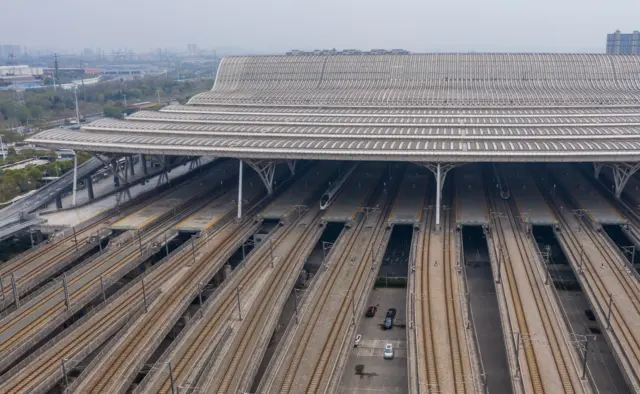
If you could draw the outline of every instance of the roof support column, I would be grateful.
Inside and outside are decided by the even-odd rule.
[[[273,181],[275,173],[276,166],[276,162],[272,161],[262,160],[245,160],[246,163],[257,172],[260,178],[263,182],[270,196],[273,192]]]
[[[141,165],[142,170],[144,174],[144,175],[148,175],[148,172],[146,160],[146,156],[143,154],[139,154],[139,158]]]
[[[598,178],[603,166],[603,163],[593,163],[594,169],[594,175],[597,180]]]
[[[104,164],[107,168],[111,170],[111,172],[118,181],[118,186],[120,186],[127,181],[126,172],[126,164],[124,167],[122,172],[121,172],[117,162],[119,156],[115,155],[109,156],[105,154],[97,154],[93,155]],[[101,157],[102,156],[106,157],[106,160]]]
[[[611,168],[613,172],[614,177],[615,193],[614,192],[616,198],[619,199],[624,188],[629,180],[640,168],[640,163],[611,163],[606,166]]]
[[[434,163],[418,163],[425,167],[432,172],[436,179],[436,230],[440,230],[440,216],[442,195],[442,191],[448,172],[457,166],[461,165],[461,163],[438,163],[432,164]]]
[[[109,156],[105,154],[97,154],[94,156],[103,163],[106,167],[110,169],[117,183],[116,187],[122,188],[116,192],[116,205],[119,206],[123,201],[123,197],[128,197],[129,201],[132,199],[129,188],[128,181],[128,167],[127,163],[129,162],[126,157],[122,166],[119,165],[118,160],[119,160],[117,155]],[[106,160],[101,157],[102,156],[106,157]],[[133,164],[133,160],[129,161]]]
[[[297,160],[287,160],[286,162],[291,172],[292,177],[294,174],[295,176],[295,169],[297,162]]]
[[[134,162],[133,155],[129,155],[128,158],[130,173],[133,177],[135,175]]]
[[[243,181],[243,161],[239,159],[239,171],[238,192],[238,198],[237,217],[238,219],[242,219],[242,203]]]
[[[162,166],[162,169],[157,182],[157,186],[160,186],[164,180],[168,184],[169,182],[169,178],[167,168],[167,159],[166,155],[162,155],[158,157],[158,158]]]
[[[85,178],[86,186],[88,194],[89,201],[91,201],[94,199],[93,182],[91,176],[92,175],[90,175]]]
[[[193,158],[190,162],[190,165],[189,170],[191,171],[200,166],[200,157],[195,157],[197,158]]]

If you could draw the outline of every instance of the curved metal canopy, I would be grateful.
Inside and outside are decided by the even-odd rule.
[[[123,120],[103,119],[83,127],[81,131],[49,130],[32,137],[28,141],[48,146],[107,152],[224,156],[247,158],[269,158],[434,161],[637,161],[640,156],[640,56],[562,54],[417,54],[410,55],[257,56],[224,58],[212,91],[194,96],[187,105],[171,105],[159,112],[141,111]]]

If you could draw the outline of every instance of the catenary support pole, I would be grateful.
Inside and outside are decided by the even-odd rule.
[[[441,182],[442,181],[441,176],[441,164],[437,162],[436,183],[436,230],[440,230],[440,215],[441,195],[441,191],[442,187]]]
[[[243,181],[243,161],[239,159],[239,172],[238,193],[238,201],[237,218],[240,219],[242,218],[242,203]]]
[[[74,160],[73,181],[73,189],[72,202],[72,206],[76,206],[77,183],[77,152],[73,151],[74,156]]]
[[[145,311],[146,314],[148,311],[148,307],[146,293],[146,289],[145,285],[144,278],[141,280],[143,295],[143,299]]]
[[[202,296],[203,284],[202,282],[198,282],[198,289],[199,307],[200,317],[203,318],[203,301]]]
[[[587,370],[587,366],[589,347],[589,336],[586,337],[584,356],[583,355],[582,375],[582,376],[583,381],[586,377]]]
[[[608,306],[607,320],[607,324],[606,329],[609,330],[611,329],[611,320],[612,308],[613,296],[614,295],[610,294]]]
[[[64,275],[63,276],[62,281],[64,294],[65,300],[65,302],[67,310],[69,310],[71,305],[70,304],[70,298],[67,281],[66,272],[62,274]]]
[[[65,388],[64,392],[67,393],[69,392],[69,387],[68,376],[65,363],[66,359],[62,357],[61,361],[62,367],[62,371],[64,376],[65,384]]]
[[[0,277],[0,290],[2,297],[3,305],[4,307],[4,302],[6,298],[5,294],[4,287],[2,279],[4,278]]]
[[[168,363],[168,364],[170,379],[171,388],[171,392],[172,394],[176,394],[175,391],[175,383],[174,378],[172,364],[170,360]]]
[[[239,320],[242,320],[241,304],[240,297],[240,291],[239,286],[236,287],[237,303],[239,316]]]
[[[77,253],[78,250],[78,245],[76,233],[75,226],[72,228],[74,239],[75,249]]]
[[[19,295],[17,289],[17,284],[16,280],[15,275],[14,273],[11,273],[11,284],[14,297],[14,301],[16,309],[18,309],[20,306]]]
[[[294,305],[295,317],[295,321],[296,325],[299,324],[298,318],[298,314],[297,297],[297,288],[294,287]]]
[[[105,283],[104,278],[103,276],[100,276],[101,289],[103,300],[103,302],[106,302]]]

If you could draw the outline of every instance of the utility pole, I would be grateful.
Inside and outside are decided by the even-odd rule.
[[[77,153],[74,149],[73,151],[74,157],[73,179],[73,185],[72,194],[73,192],[72,200],[72,204],[75,208],[76,204],[77,184]],[[77,110],[77,95],[76,97],[76,112]],[[75,236],[75,226],[74,228],[74,238]],[[78,121],[78,125],[79,123],[79,118],[77,117]],[[77,248],[77,240],[76,242],[76,250]]]
[[[83,62],[81,61],[80,65],[81,71],[81,77],[83,93],[84,101],[87,102],[86,94],[86,90],[84,82],[84,77],[85,71],[84,66],[85,66]]]
[[[0,150],[2,151],[3,163],[3,165],[6,161],[6,156],[7,152],[5,151],[4,146],[2,139],[2,137],[4,136],[0,135]]]
[[[58,72],[59,74],[59,68],[58,57],[57,53],[54,53],[54,69],[53,80],[54,92],[58,93],[57,92],[57,82],[59,79],[59,77]]]
[[[75,103],[76,117],[76,121],[78,126],[80,125],[79,110],[78,100],[77,95],[77,86],[78,85],[74,84],[74,93]]]

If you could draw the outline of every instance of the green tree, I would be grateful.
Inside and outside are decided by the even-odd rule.
[[[123,117],[123,107],[109,106],[105,106],[103,110],[105,116],[108,117],[122,119]]]
[[[0,135],[2,135],[2,139],[4,143],[8,143],[6,142],[13,143],[22,141],[26,138],[21,134],[15,131],[0,131]]]

